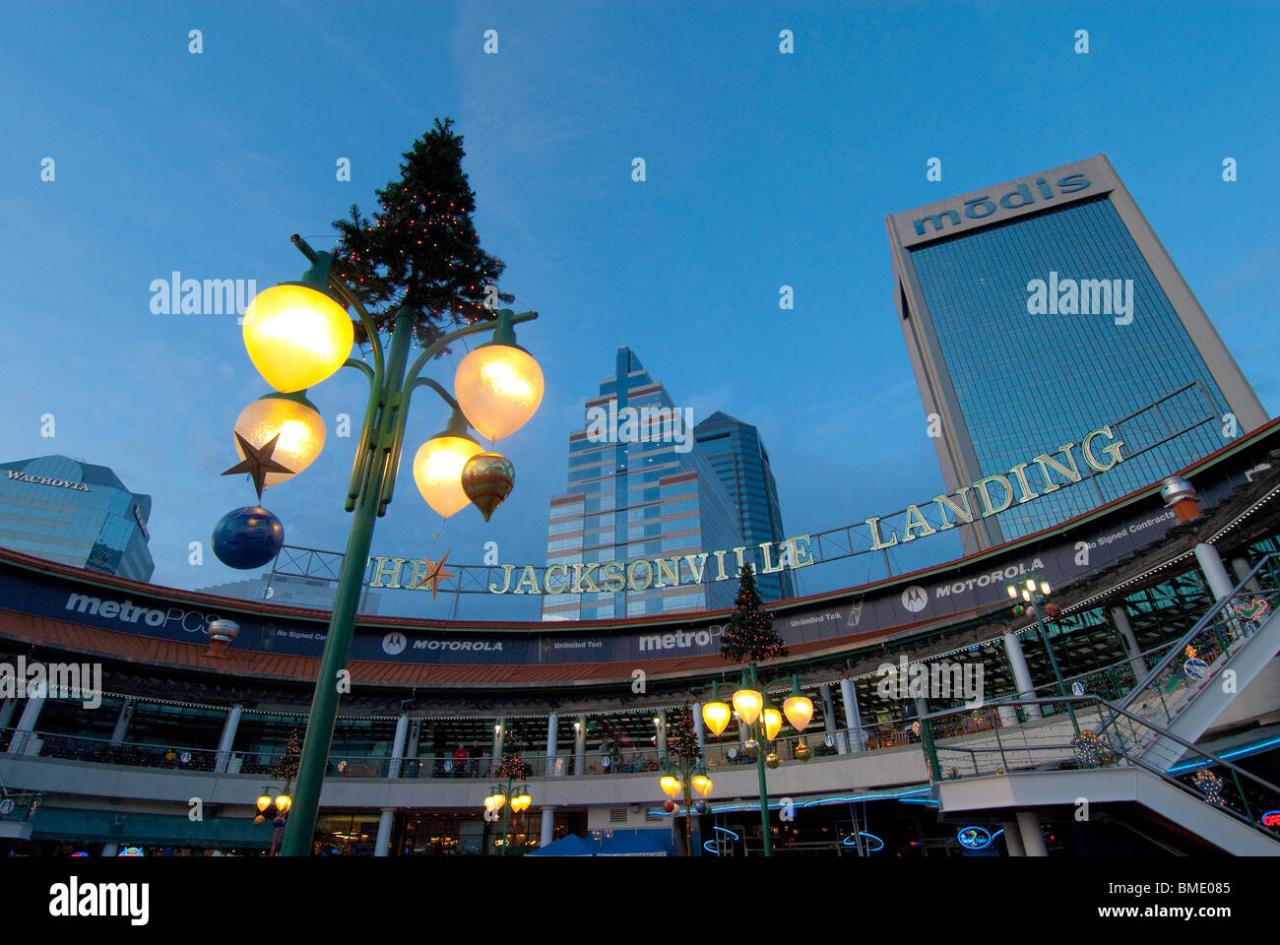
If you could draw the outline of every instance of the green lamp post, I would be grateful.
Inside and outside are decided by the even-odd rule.
[[[511,467],[506,458],[486,452],[467,433],[469,425],[493,441],[512,433],[531,418],[543,398],[543,376],[534,358],[515,344],[513,325],[537,318],[537,312],[515,314],[507,310],[445,334],[408,362],[416,312],[403,306],[396,314],[387,349],[357,293],[332,272],[332,254],[313,250],[299,235],[291,239],[312,265],[299,282],[274,286],[257,295],[244,314],[244,339],[251,361],[270,385],[282,394],[296,394],[323,381],[345,365],[362,372],[370,384],[344,508],[353,514],[302,749],[296,787],[280,851],[285,856],[309,855],[339,698],[376,519],[384,515],[394,493],[412,394],[419,385],[434,389],[452,410],[446,430],[424,443],[414,461],[415,478],[427,503],[446,516],[462,508],[463,470]],[[455,399],[437,382],[419,376],[426,363],[460,337],[493,330],[493,340],[474,349],[459,364],[454,378]],[[355,327],[346,310],[353,310],[364,328],[373,362],[350,357]],[[495,497],[491,488],[476,503],[486,518],[506,494]],[[283,397],[274,402],[295,409],[295,402]]]

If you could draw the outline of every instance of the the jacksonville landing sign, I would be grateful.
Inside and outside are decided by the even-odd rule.
[[[1016,502],[1022,504],[1081,481],[1086,472],[1105,473],[1123,461],[1124,441],[1115,436],[1107,425],[1088,432],[1078,444],[1070,442],[1017,464],[1004,473],[986,476],[953,492],[934,496],[928,503],[910,504],[889,523],[884,515],[866,519],[874,551],[906,543],[1004,512]],[[536,565],[499,564],[501,579],[490,582],[487,589],[494,594],[553,594],[616,593],[680,586],[687,576],[690,584],[736,579],[742,566],[750,561],[759,574],[770,574],[815,564],[808,534],[778,542],[652,559],[548,565],[540,578]],[[404,560],[375,556],[375,574],[382,575],[385,561]]]

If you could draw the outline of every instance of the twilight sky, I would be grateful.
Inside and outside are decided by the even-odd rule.
[[[149,307],[155,278],[255,279],[259,288],[298,277],[306,265],[287,238],[300,231],[320,249],[333,246],[330,223],[355,202],[367,211],[411,142],[438,116],[453,116],[465,139],[483,246],[509,264],[502,286],[543,317],[518,334],[544,367],[548,393],[538,417],[499,446],[517,465],[517,489],[487,527],[470,508],[443,527],[414,489],[407,459],[447,418],[426,396],[417,400],[396,499],[374,538],[374,552],[480,563],[484,541],[497,540],[502,562],[542,562],[549,497],[565,489],[568,436],[624,343],[697,419],[718,408],[757,425],[772,455],[788,534],[820,531],[929,498],[943,487],[894,311],[884,215],[1101,152],[1107,153],[1270,411],[1280,405],[1273,365],[1280,354],[1280,239],[1276,232],[1277,96],[1280,8],[1266,3],[423,3],[131,3],[124,17],[103,3],[10,3],[0,38],[0,254],[6,261],[0,335],[6,354],[0,430],[4,461],[57,452],[113,467],[131,489],[154,496],[151,526],[156,583],[195,588],[241,577],[206,554],[202,567],[188,565],[188,542],[205,541],[222,513],[253,500],[245,480],[217,475],[236,460],[229,430],[241,407],[267,389],[248,361],[234,316],[154,316]],[[304,475],[265,494],[292,544],[341,550],[350,519],[340,510],[353,443],[333,436],[333,417],[363,409],[362,378],[346,371],[310,393],[331,426],[327,450]],[[463,598],[459,615],[536,619],[536,600]],[[868,561],[801,572],[806,594],[866,580]],[[959,545],[945,536],[919,541],[895,563],[904,568],[954,556]],[[387,608],[443,616],[422,594]],[[926,182],[926,160],[942,158],[943,182]],[[779,30],[795,32],[795,54],[778,53]],[[795,310],[778,309],[781,285],[795,287]],[[1089,30],[1090,54],[1073,53],[1075,30]],[[1224,184],[1220,164],[1236,158],[1240,180]],[[484,30],[498,30],[499,54],[483,53]],[[646,159],[647,181],[631,181],[632,158]],[[450,384],[454,361],[438,362],[432,376]],[[350,158],[351,182],[336,181],[336,161]],[[41,437],[41,415],[55,415],[56,437]],[[203,31],[203,53],[188,53],[190,30]],[[54,158],[57,180],[41,181],[43,159]]]

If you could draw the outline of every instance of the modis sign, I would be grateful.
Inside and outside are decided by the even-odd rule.
[[[1060,195],[1072,194],[1089,189],[1093,182],[1083,174],[1077,173],[1059,178],[1056,184],[1057,190],[1043,177],[1034,178],[1034,188],[1026,182],[1018,183],[1014,188],[994,199],[989,193],[963,201],[963,215],[966,220],[981,220],[999,214],[1001,210],[1016,210],[1031,206],[1040,201],[1049,201]],[[945,209],[936,213],[916,218],[913,222],[915,234],[921,236],[945,230],[948,225],[958,228],[962,225],[961,209]]]

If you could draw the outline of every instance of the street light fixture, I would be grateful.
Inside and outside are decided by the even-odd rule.
[[[387,347],[356,291],[333,273],[333,255],[315,251],[297,234],[291,240],[312,265],[298,282],[275,286],[258,294],[246,310],[243,324],[245,345],[251,361],[269,384],[282,394],[297,394],[325,380],[345,365],[360,371],[371,384],[345,503],[346,511],[354,513],[342,564],[299,764],[296,791],[280,852],[294,857],[310,853],[327,753],[335,726],[339,696],[336,680],[346,665],[376,518],[384,515],[394,493],[412,394],[418,386],[432,387],[452,410],[450,424],[436,440],[468,439],[467,421],[493,440],[509,435],[531,418],[541,401],[545,382],[535,359],[515,343],[514,324],[538,318],[536,311],[517,314],[505,310],[442,335],[408,362],[417,312],[403,305],[397,310]],[[470,448],[456,442],[426,442],[415,457],[414,472],[420,491],[435,510],[459,510],[457,487],[465,492],[463,472],[481,451],[457,461]],[[455,376],[456,401],[440,384],[418,375],[431,359],[460,337],[493,330],[493,339],[465,356]],[[513,472],[506,458],[490,453],[489,478],[506,478],[506,490],[487,480],[482,501],[474,500],[486,518],[509,491]],[[354,310],[371,351],[372,363],[351,357],[355,326],[346,309]],[[276,448],[285,446],[283,428]],[[296,473],[297,469],[283,461],[280,465]],[[286,410],[270,403],[269,410]]]
[[[1035,618],[1035,624],[1061,696],[1066,697],[1068,693],[1061,670],[1048,635],[1048,619],[1056,614],[1056,607],[1052,608],[1052,613],[1047,617],[1045,613],[1051,609],[1048,605],[1048,600],[1052,593],[1052,588],[1048,581],[1029,576],[1022,587],[1011,583],[1007,587],[1010,598],[1016,601],[1020,598],[1024,604],[1015,604],[1014,615],[1020,617],[1026,613],[1028,605]],[[1080,730],[1073,707],[1068,702],[1067,709],[1073,726],[1079,735]]]

